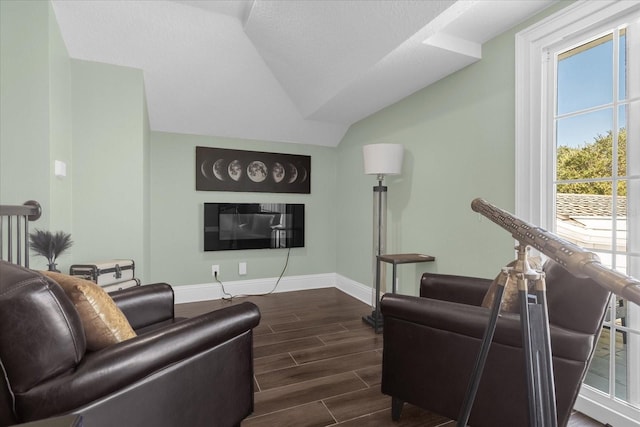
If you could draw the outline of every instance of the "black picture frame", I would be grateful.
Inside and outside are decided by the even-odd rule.
[[[311,156],[218,148],[206,147],[196,147],[196,190],[201,191],[267,192],[272,193],[291,193],[310,194],[311,186]]]

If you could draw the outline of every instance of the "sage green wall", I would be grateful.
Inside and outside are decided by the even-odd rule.
[[[510,211],[514,206],[514,32],[538,20],[538,16],[483,45],[483,60],[353,125],[337,148],[149,132],[142,72],[134,69],[69,59],[49,1],[4,1],[0,2],[0,203],[21,203],[30,197],[43,203],[44,215],[37,226],[71,231],[75,242],[71,256],[63,259],[62,270],[70,263],[117,257],[136,259],[138,275],[147,281],[165,280],[177,285],[211,282],[210,264],[221,264],[223,280],[234,280],[276,277],[284,264],[285,252],[272,250],[209,252],[202,251],[202,204],[206,201],[298,202],[307,204],[307,248],[293,250],[287,275],[336,272],[364,284],[371,283],[372,188],[376,178],[363,175],[361,145],[376,142],[398,142],[407,147],[403,175],[386,179],[389,190],[389,252],[426,252],[438,257],[435,263],[400,267],[402,291],[414,292],[420,273],[425,270],[492,277],[513,255],[513,241],[502,229],[471,211],[468,204],[478,195]],[[312,195],[206,192],[194,191],[195,145],[312,155]],[[52,168],[55,159],[68,162],[68,178],[54,179]],[[248,276],[237,276],[237,261],[248,262]],[[569,2],[559,2],[540,17],[566,6]],[[29,180],[15,180],[28,166]]]
[[[304,203],[306,210],[306,247],[292,249],[286,275],[291,276],[336,272],[336,205],[335,201],[336,185],[336,150],[332,148],[305,145],[151,132],[151,281],[166,281],[174,285],[208,283],[212,282],[211,264],[221,265],[220,278],[224,281],[243,280],[278,277],[284,265],[287,251],[270,249],[237,251],[203,252],[203,202],[259,202]],[[214,147],[310,155],[312,163],[311,184],[311,194],[286,194],[195,191],[195,150],[196,146]],[[248,275],[238,276],[238,265],[240,261],[247,262]]]
[[[71,81],[71,62],[52,8],[51,4],[47,2],[49,10],[49,23],[50,69],[49,73],[50,89],[50,103],[49,107],[50,115],[49,172],[51,198],[49,211],[50,219],[50,227],[52,231],[58,231],[73,232],[72,209],[72,136]],[[67,177],[55,177],[53,170],[55,160],[63,161],[67,166]],[[70,262],[73,254],[73,245],[69,252],[60,257],[59,262],[62,264]]]
[[[514,212],[515,148],[515,33],[521,29],[571,2],[561,2],[542,14],[484,44],[480,61],[353,125],[338,148],[338,172],[337,203],[343,212],[350,212],[338,219],[337,273],[367,285],[372,282],[372,188],[376,177],[363,175],[361,145],[378,142],[399,143],[405,146],[405,159],[402,176],[388,178],[388,253],[420,252],[434,255],[437,262],[399,267],[400,287],[403,292],[416,294],[421,273],[426,271],[494,277],[505,263],[514,258],[513,240],[506,231],[470,210],[470,202],[478,196],[498,206]]]
[[[38,221],[32,224],[32,228],[71,231],[71,179],[54,179],[53,174],[53,159],[69,161],[71,152],[70,63],[51,4],[47,1],[1,1],[0,9],[0,204],[20,204],[29,199],[37,200],[43,206],[43,215]],[[31,266],[42,269],[46,264],[42,257],[32,257]],[[60,262],[70,259],[71,252],[60,257]]]
[[[388,142],[404,144],[405,158],[401,177],[388,177],[388,253],[420,252],[436,256],[436,263],[401,267],[402,281],[417,284],[416,272],[428,271],[486,276],[498,272],[514,251],[508,235],[471,211],[470,204],[473,198],[482,197],[508,210],[514,208],[514,74],[512,37],[503,36],[484,45],[482,60],[374,115],[352,126],[339,147],[338,182],[349,183],[338,188],[339,205],[351,212],[358,212],[339,221],[338,273],[365,284],[371,282],[371,261],[370,254],[372,226],[371,188],[375,183],[375,177],[362,175],[362,144]],[[416,285],[403,290],[414,293]]]
[[[151,171],[150,162],[150,124],[148,114],[148,110],[145,93],[143,97],[143,149],[143,199],[143,251],[145,259],[143,263],[138,263],[137,271],[137,277],[150,278],[150,263],[149,261],[151,248],[150,243],[151,224],[150,219],[150,199],[151,179],[150,175]]]
[[[49,8],[45,2],[0,1],[0,8],[0,162],[0,190],[1,202],[5,204],[20,204],[30,199],[38,200],[45,207],[50,206],[49,170],[49,157]],[[49,215],[48,210],[38,224],[48,229]],[[28,167],[30,173],[28,177],[24,174]]]
[[[74,262],[78,263],[117,258],[133,258],[137,265],[136,275],[143,280],[146,269],[144,248],[145,228],[145,161],[145,123],[144,90],[142,70],[86,61],[72,60],[73,154],[73,184]]]

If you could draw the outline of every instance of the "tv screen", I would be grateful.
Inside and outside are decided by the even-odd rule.
[[[304,247],[304,222],[305,218],[304,204],[253,203],[204,203],[204,251],[251,249]]]

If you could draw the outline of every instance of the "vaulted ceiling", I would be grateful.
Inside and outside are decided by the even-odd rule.
[[[336,146],[353,123],[482,58],[483,43],[552,4],[556,0],[483,0],[475,1],[429,0],[195,0],[188,1],[87,0],[53,0],[54,11],[70,56],[74,58],[143,69],[151,130],[159,131]]]

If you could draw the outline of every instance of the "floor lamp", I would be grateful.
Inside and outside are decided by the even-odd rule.
[[[387,187],[383,185],[384,175],[399,175],[401,171],[403,158],[403,146],[399,144],[382,144],[372,144],[363,146],[364,169],[365,175],[377,175],[378,185],[373,187],[373,268],[376,291],[373,311],[371,315],[363,317],[364,321],[373,326],[376,331],[383,325],[379,307],[381,275],[378,257],[385,253],[386,243]]]

